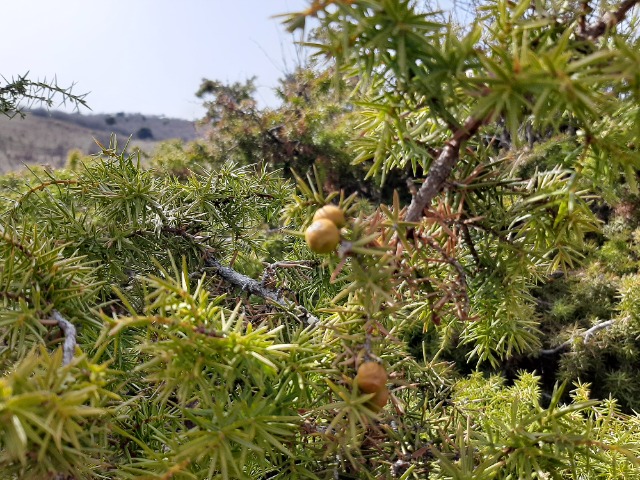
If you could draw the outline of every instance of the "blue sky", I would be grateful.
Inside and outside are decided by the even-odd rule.
[[[282,74],[295,68],[297,55],[293,37],[282,28],[279,20],[269,18],[273,15],[305,9],[306,0],[39,0],[3,1],[0,34],[0,74],[9,77],[29,72],[32,79],[57,76],[59,85],[66,86],[76,82],[76,93],[90,92],[86,99],[94,112],[134,112],[192,119],[202,117],[201,101],[194,96],[202,78],[218,79],[231,82],[257,75],[258,99],[263,105],[275,105],[276,101],[272,91]]]

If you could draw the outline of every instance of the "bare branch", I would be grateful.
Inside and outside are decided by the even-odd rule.
[[[76,340],[76,329],[74,325],[63,317],[57,310],[53,310],[52,315],[57,324],[64,334],[65,338],[63,345],[63,365],[68,365],[72,360],[75,352]]]
[[[231,284],[241,288],[243,290],[271,301],[276,304],[288,309],[292,309],[299,315],[303,316],[308,324],[312,325],[318,323],[319,319],[311,314],[303,307],[287,299],[277,292],[264,286],[262,282],[257,281],[236,271],[232,268],[224,266],[215,258],[210,253],[206,253],[205,258],[205,266],[212,269],[219,276],[224,280]]]
[[[309,325],[317,324],[320,320],[310,313],[303,307],[288,299],[282,296],[280,292],[271,289],[265,286],[263,282],[260,282],[242,274],[229,267],[223,266],[214,256],[209,247],[203,244],[200,238],[189,233],[184,229],[164,226],[161,231],[185,238],[203,249],[205,266],[211,269],[225,281],[242,289],[243,290],[266,299],[288,310],[293,310],[297,316],[304,318]],[[284,262],[278,265],[281,267],[285,266],[289,267],[294,266],[291,262]],[[295,266],[300,267],[300,261]],[[138,235],[142,232],[136,232]]]
[[[445,146],[438,157],[431,166],[427,177],[418,191],[413,197],[404,220],[410,222],[416,222],[422,217],[424,209],[430,204],[432,200],[441,190],[459,158],[459,154],[461,146],[465,141],[472,137],[487,120],[486,118],[481,119],[469,117],[461,128],[457,130]]]
[[[607,12],[593,24],[581,27],[579,34],[591,40],[595,40],[596,39],[615,26],[623,21],[628,11],[640,2],[640,0],[626,0],[622,2],[617,10]]]
[[[615,320],[608,320],[595,325],[586,331],[583,336],[584,336],[584,342],[587,343],[594,334],[598,331],[607,328],[611,326],[615,323]]]
[[[583,342],[587,343],[595,333],[603,329],[611,327],[617,320],[613,320],[604,321],[593,326],[581,334],[577,336],[573,336],[563,343],[551,349],[545,349],[540,351],[540,355],[551,355],[559,353],[567,349],[569,349],[576,337],[583,337]]]
[[[224,266],[215,258],[210,254],[205,255],[205,266],[212,269],[219,276],[226,281],[250,293],[272,301],[277,304],[285,306],[285,301],[277,292],[265,287],[262,283],[240,273],[229,267]]]

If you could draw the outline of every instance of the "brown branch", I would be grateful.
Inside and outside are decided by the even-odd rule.
[[[30,189],[26,192],[24,194],[17,202],[18,205],[23,203],[26,198],[30,195],[36,192],[41,191],[48,187],[52,185],[75,185],[79,184],[79,180],[54,180],[50,181],[44,182]]]
[[[469,230],[468,225],[463,222],[459,224],[463,234],[463,238],[469,249],[473,259],[476,264],[476,267],[478,271],[482,268],[482,262],[477,251]]]
[[[427,177],[418,191],[413,197],[405,218],[406,222],[418,222],[422,216],[424,209],[430,204],[432,200],[442,189],[453,168],[458,161],[461,145],[475,134],[481,126],[487,122],[490,116],[483,118],[469,117],[461,128],[456,130],[430,168]],[[592,40],[602,35],[607,31],[623,21],[628,11],[640,2],[640,0],[624,0],[616,11],[606,13],[595,23],[586,27],[579,33],[583,36]]]
[[[462,318],[467,320],[470,309],[470,301],[468,295],[468,285],[466,279],[466,274],[461,264],[453,257],[446,253],[444,249],[430,236],[425,236],[420,238],[427,243],[442,256],[443,260],[441,261],[448,263],[457,271],[459,280],[458,283],[459,291],[456,296],[459,298],[461,297],[463,301],[462,310]],[[442,301],[445,297],[439,301]]]
[[[413,197],[405,217],[405,221],[410,222],[416,222],[422,217],[424,209],[430,204],[432,200],[441,190],[459,158],[459,154],[461,146],[464,142],[473,136],[488,119],[488,117],[482,118],[469,117],[461,128],[454,133],[430,168],[427,177],[418,191]]]
[[[640,2],[640,0],[625,0],[620,5],[618,9],[614,11],[608,11],[599,19],[593,24],[580,28],[579,34],[591,40],[595,40],[596,39],[623,21],[629,11]]]
[[[580,14],[578,21],[578,31],[582,31],[586,30],[586,18],[588,14],[593,10],[589,5],[589,0],[581,0]]]

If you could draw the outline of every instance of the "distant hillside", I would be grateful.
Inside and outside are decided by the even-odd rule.
[[[194,122],[178,119],[124,113],[87,115],[81,114],[71,114],[57,111],[33,110],[23,119],[18,117],[11,119],[0,116],[0,173],[22,169],[25,164],[45,164],[54,167],[63,165],[69,151],[76,148],[88,154],[99,151],[94,138],[107,146],[111,134],[115,133],[122,146],[131,135],[132,139],[131,145],[150,153],[160,141],[171,139],[180,139],[188,141],[198,138]]]

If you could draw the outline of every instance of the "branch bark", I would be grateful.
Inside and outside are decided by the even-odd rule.
[[[459,158],[459,154],[461,146],[465,141],[472,137],[487,120],[486,118],[481,119],[473,117],[469,117],[460,129],[456,131],[449,141],[448,141],[438,157],[431,166],[427,177],[417,192],[413,197],[405,217],[405,221],[410,222],[416,222],[422,217],[424,209],[429,205],[434,197],[439,193]]]
[[[624,20],[628,11],[636,5],[640,3],[640,0],[625,0],[620,5],[617,10],[613,11],[607,12],[593,24],[583,27],[579,33],[580,35],[589,39],[594,40]]]
[[[567,349],[571,346],[573,342],[576,337],[583,337],[583,342],[587,343],[595,333],[601,330],[611,327],[617,320],[613,320],[604,321],[593,326],[578,336],[573,336],[568,340],[557,346],[551,349],[545,349],[540,351],[540,355],[553,355],[561,352]]]
[[[282,296],[277,292],[264,286],[262,283],[240,273],[229,267],[223,266],[218,260],[208,253],[205,253],[205,266],[211,269],[225,281],[242,289],[243,290],[271,301],[276,304],[288,309],[293,309],[297,315],[304,317],[307,324],[312,325],[318,323],[319,319],[308,312],[305,308]]]
[[[163,232],[183,237],[202,248],[204,255],[204,262],[206,267],[211,269],[220,277],[227,282],[240,288],[243,290],[266,299],[288,310],[293,310],[298,317],[304,318],[307,324],[313,325],[319,322],[319,319],[306,310],[304,307],[282,296],[279,292],[266,287],[263,282],[259,282],[234,270],[233,268],[222,265],[218,259],[214,257],[210,249],[201,242],[199,238],[189,233],[184,229],[165,226],[162,229]],[[143,232],[135,232],[139,234]]]
[[[53,310],[52,316],[64,334],[65,338],[63,345],[63,365],[68,365],[72,360],[75,352],[76,340],[76,329],[74,325],[63,317],[57,310]]]
[[[462,126],[454,133],[430,168],[427,176],[417,193],[413,197],[406,214],[405,221],[410,222],[418,222],[422,216],[424,209],[429,206],[434,197],[439,194],[451,172],[458,160],[461,145],[475,134],[481,126],[488,121],[489,116],[484,118],[469,117]],[[592,40],[602,35],[608,30],[622,22],[630,9],[640,2],[640,0],[624,0],[617,10],[605,14],[593,24],[583,28],[580,34]]]

